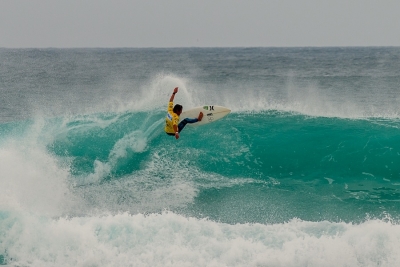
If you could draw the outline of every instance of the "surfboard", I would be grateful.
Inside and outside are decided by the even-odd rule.
[[[186,118],[197,118],[200,112],[203,112],[203,117],[202,121],[196,123],[190,124],[186,124],[189,125],[194,126],[198,126],[210,123],[218,120],[224,117],[230,113],[231,111],[229,108],[221,106],[215,105],[205,105],[197,107],[186,110],[183,111],[180,116],[180,120],[182,120]]]

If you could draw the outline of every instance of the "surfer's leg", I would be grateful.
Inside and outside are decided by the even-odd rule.
[[[188,118],[186,118],[180,122],[178,126],[178,132],[181,132],[188,122],[189,123],[194,123],[198,122],[198,119],[196,118],[192,119]]]

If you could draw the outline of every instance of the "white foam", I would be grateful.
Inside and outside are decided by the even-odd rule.
[[[69,182],[69,172],[68,159],[63,162],[59,162],[57,158],[48,152],[46,146],[54,139],[54,133],[46,127],[45,119],[38,119],[21,133],[10,136],[4,137],[0,148],[0,183],[2,191],[0,195],[0,208],[7,210],[17,210],[35,213],[47,216],[58,216],[69,212],[77,203],[77,199],[70,193]]]
[[[4,237],[0,246],[0,251],[7,250],[7,257],[13,265],[20,266],[190,266],[303,266],[309,267],[332,266],[373,266],[396,267],[400,259],[399,247],[400,239],[400,226],[389,221],[373,220],[360,224],[321,222],[308,222],[295,219],[286,223],[269,225],[263,224],[241,224],[231,225],[203,219],[190,218],[170,212],[160,214],[138,215],[123,214],[94,217],[61,218],[57,219],[41,218],[27,214],[9,214],[6,224],[2,224],[0,230]]]
[[[38,147],[26,146],[20,141],[9,142],[8,145],[0,147],[0,181],[2,192],[0,195],[0,207],[35,212],[46,215],[58,215],[63,212],[69,196],[69,190],[66,182],[69,175],[67,169],[60,167],[56,160]]]

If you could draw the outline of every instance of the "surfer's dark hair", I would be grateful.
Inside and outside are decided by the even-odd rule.
[[[182,105],[176,104],[173,109],[173,112],[176,113],[180,111],[182,111],[183,108]]]

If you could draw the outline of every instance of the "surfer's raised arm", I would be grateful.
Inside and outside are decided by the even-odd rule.
[[[173,102],[175,94],[178,92],[178,87],[175,87],[173,92],[170,98],[169,102]]]

